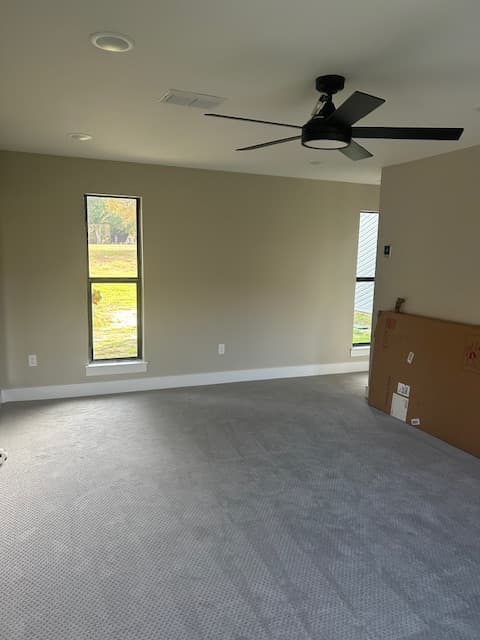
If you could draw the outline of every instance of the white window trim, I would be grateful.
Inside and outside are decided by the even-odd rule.
[[[137,373],[143,373],[147,371],[148,362],[143,360],[124,360],[126,361],[96,362],[88,363],[85,367],[87,377],[94,376],[115,375]]]
[[[352,346],[352,347],[350,351],[350,356],[353,357],[365,357],[370,355],[370,346],[364,345],[360,346]]]

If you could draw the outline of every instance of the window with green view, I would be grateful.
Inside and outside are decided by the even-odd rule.
[[[118,196],[85,195],[88,248],[88,287],[90,360],[95,361],[135,359],[142,357],[141,295],[140,204],[139,198]]]
[[[353,346],[365,346],[370,345],[371,339],[376,260],[379,214],[375,212],[360,212],[360,219],[357,259],[353,330]]]

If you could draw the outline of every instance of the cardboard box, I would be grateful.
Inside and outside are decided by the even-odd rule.
[[[370,375],[368,403],[372,406],[394,416],[480,458],[480,326],[450,322],[425,317],[393,312],[380,312],[375,331]]]

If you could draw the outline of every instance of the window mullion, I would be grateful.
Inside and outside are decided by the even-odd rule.
[[[138,283],[140,278],[126,277],[122,278],[116,277],[89,277],[88,280],[91,283],[117,283],[115,282],[122,283]]]

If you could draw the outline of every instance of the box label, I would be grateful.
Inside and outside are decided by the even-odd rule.
[[[383,333],[382,348],[384,350],[388,349],[390,343],[392,339],[392,333],[396,332],[397,322],[396,318],[386,318],[385,329]]]
[[[480,335],[470,337],[464,351],[464,368],[469,371],[476,373],[480,373]]]
[[[392,393],[392,399],[390,415],[393,417],[406,422],[409,400],[405,397],[396,393]]]
[[[407,384],[399,382],[397,386],[397,393],[408,398],[410,395],[410,386]]]

